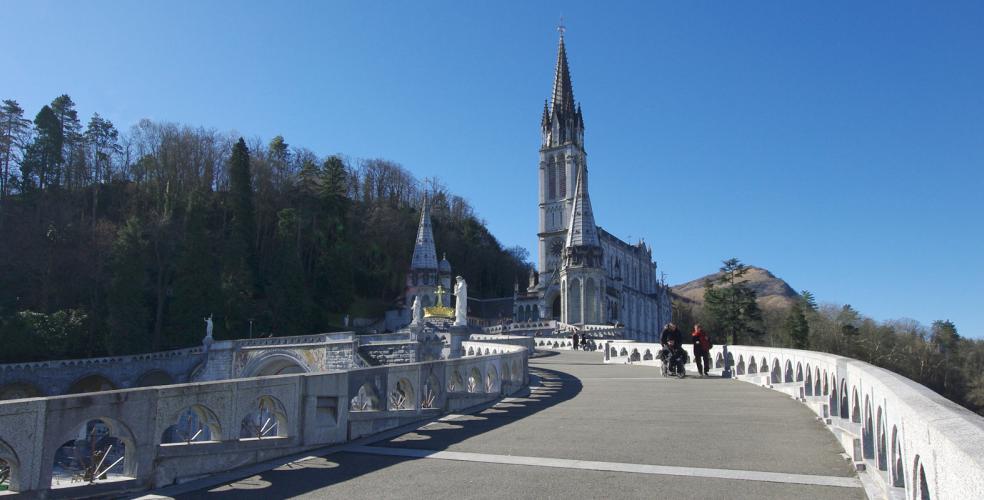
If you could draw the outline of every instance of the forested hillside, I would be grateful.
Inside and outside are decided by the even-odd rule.
[[[14,100],[5,100],[0,111],[0,344],[0,362],[94,356],[150,351],[199,344],[204,331],[203,317],[214,313],[217,339],[248,336],[251,326],[254,335],[304,334],[341,328],[341,316],[372,317],[382,314],[402,292],[424,191],[430,194],[437,250],[445,252],[456,273],[465,276],[474,295],[481,297],[511,295],[514,281],[528,273],[525,249],[503,249],[464,199],[451,193],[436,179],[419,180],[398,164],[378,159],[351,162],[340,156],[321,157],[282,138],[245,140],[213,130],[144,120],[124,133],[96,113],[84,125],[68,95],[61,95],[30,120]]]

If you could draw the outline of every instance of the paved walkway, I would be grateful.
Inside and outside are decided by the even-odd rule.
[[[865,498],[864,491],[833,437],[805,406],[778,392],[735,381],[712,378],[663,379],[653,367],[602,364],[599,353],[563,352],[557,355],[531,360],[532,386],[530,397],[509,399],[474,415],[451,415],[398,436],[323,457],[311,457],[251,477],[179,497],[224,499],[269,498],[405,498],[426,495],[441,498],[731,498]]]

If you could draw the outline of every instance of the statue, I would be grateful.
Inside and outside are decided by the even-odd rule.
[[[467,286],[466,282],[462,276],[457,276],[454,290],[454,294],[456,298],[455,315],[455,321],[453,326],[467,326]]]
[[[423,318],[423,310],[421,302],[419,296],[415,296],[411,309],[412,313],[412,317],[411,326],[418,326],[422,324]]]
[[[210,316],[204,319],[206,326],[206,335],[203,339],[203,344],[207,350],[212,344],[214,340],[213,337],[213,316],[211,313]]]

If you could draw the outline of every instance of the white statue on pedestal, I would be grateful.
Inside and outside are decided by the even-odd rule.
[[[454,290],[454,294],[456,298],[455,315],[455,319],[454,326],[467,326],[467,284],[462,276],[457,276]]]
[[[206,335],[203,339],[203,344],[206,350],[211,346],[214,341],[213,336],[213,326],[212,313],[210,316],[204,319],[206,326]]]
[[[420,326],[423,320],[423,316],[422,307],[419,296],[414,298],[411,309],[412,313],[412,317],[411,326]]]

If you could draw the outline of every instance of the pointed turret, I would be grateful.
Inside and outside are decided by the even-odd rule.
[[[571,214],[570,222],[568,226],[566,245],[567,250],[577,247],[600,247],[600,242],[587,189],[587,172],[582,164],[578,170],[575,192]]]
[[[558,48],[558,53],[551,102],[551,114],[560,114],[573,113],[575,105],[573,92],[564,39],[563,31],[561,31]]]
[[[561,26],[555,73],[549,108],[544,110],[544,115],[541,121],[543,136],[543,148],[556,147],[570,143],[583,146],[583,122],[580,117],[580,109],[575,101],[566,51],[563,28]]]
[[[429,202],[426,196],[423,202],[417,236],[411,262],[411,270],[438,270],[438,265],[431,222]]]

